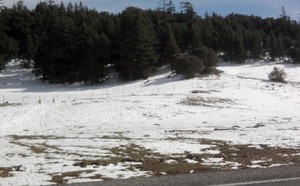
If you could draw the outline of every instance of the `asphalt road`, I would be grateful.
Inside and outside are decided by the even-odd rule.
[[[207,185],[220,186],[218,185],[227,186],[235,186],[244,185],[257,186],[261,185],[266,186],[296,186],[300,185],[300,166],[282,166],[280,167],[269,168],[263,169],[250,169],[231,171],[210,172],[171,176],[166,176],[145,178],[141,178],[122,180],[113,180],[101,182],[78,184],[71,184],[71,186],[196,186]]]

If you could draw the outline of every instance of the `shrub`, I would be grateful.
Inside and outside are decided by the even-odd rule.
[[[282,69],[277,67],[274,67],[272,71],[270,72],[268,76],[270,80],[276,82],[280,82],[284,83],[285,81],[286,76],[287,76],[286,72]]]
[[[217,66],[218,60],[219,62],[216,52],[212,49],[208,48],[204,46],[202,46],[197,48],[191,53],[194,55],[198,57],[202,60],[203,60],[204,70],[205,73],[211,73],[212,69],[213,69]]]
[[[203,65],[203,61],[196,56],[190,55],[183,55],[185,56],[181,56],[177,57],[172,65],[172,69],[176,71],[176,73],[181,74],[188,78],[193,77],[198,73],[202,73],[204,69]]]

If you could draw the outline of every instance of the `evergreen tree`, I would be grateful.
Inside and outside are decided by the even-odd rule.
[[[235,53],[234,48],[236,44],[235,39],[236,41],[236,38],[235,33],[233,29],[227,26],[222,30],[221,39],[221,43],[222,47],[221,50],[225,53],[224,55],[224,59],[227,60],[231,61],[235,60],[234,51]]]
[[[181,7],[181,8],[186,17],[186,21],[190,24],[192,24],[194,21],[194,17],[195,19],[196,14],[193,7],[193,4],[189,2],[182,2],[180,3]]]
[[[234,61],[237,61],[239,63],[244,63],[247,58],[247,55],[244,47],[243,38],[242,34],[239,32],[237,32],[235,37],[234,44]]]
[[[173,32],[170,26],[168,24],[167,27],[167,35],[166,40],[167,38],[165,51],[166,57],[166,61],[169,61],[174,60],[175,56],[180,52],[180,50],[174,38]]]
[[[157,9],[162,12],[166,13],[166,0],[162,0],[162,1],[163,2],[159,3],[159,7]]]
[[[36,72],[40,72],[43,78],[51,82],[58,83],[81,81],[88,83],[100,83],[106,75],[106,65],[110,63],[117,68],[121,77],[125,79],[136,79],[148,77],[155,67],[174,61],[174,57],[179,53],[192,54],[196,55],[202,60],[205,72],[208,72],[215,67],[217,60],[216,52],[223,54],[224,59],[241,63],[250,58],[257,60],[267,51],[273,60],[289,57],[295,61],[299,62],[299,24],[288,17],[283,7],[279,18],[263,18],[256,16],[249,16],[237,14],[233,14],[223,17],[214,13],[210,16],[206,13],[204,18],[197,16],[191,2],[181,2],[181,12],[176,12],[175,6],[172,0],[163,0],[163,7],[160,11],[156,10],[142,10],[137,8],[129,7],[120,14],[112,14],[105,12],[98,12],[94,9],[90,10],[81,3],[70,3],[65,7],[64,3],[56,4],[54,0],[45,0],[38,3],[35,9],[29,10],[25,5],[25,1],[19,0],[10,8],[1,8],[0,15],[0,66],[4,66],[5,62],[13,58],[23,59],[25,67],[33,63]],[[206,54],[200,55],[199,50]],[[159,55],[159,63],[156,62]]]
[[[70,1],[67,6],[67,11],[69,14],[74,11],[74,7],[72,3]]]
[[[180,50],[175,40],[173,32],[170,26],[171,25],[167,25],[166,28],[167,29],[164,35],[165,35],[163,43],[161,43],[161,56],[160,56],[163,63],[168,63],[172,62],[175,58],[178,53],[179,55]]]
[[[11,27],[11,22],[10,22],[12,15],[12,11],[9,9],[3,6],[2,6],[0,10],[0,69],[1,71],[4,67],[7,61],[9,61],[9,60],[17,57],[18,49],[18,41],[10,35]]]
[[[285,8],[284,6],[281,7],[281,12],[283,13],[280,14],[280,18],[287,20],[291,19],[290,18],[286,13]]]
[[[184,21],[186,25],[186,27],[185,32],[183,37],[184,39],[184,50],[190,52],[195,48],[197,48],[199,45],[200,47],[201,35],[198,23],[197,25],[196,22],[196,14],[193,7],[193,4],[189,2],[182,2],[180,3],[182,11],[184,15]]]
[[[277,50],[277,54],[280,59],[283,60],[284,57],[286,52],[284,43],[284,39],[285,39],[283,35],[281,34],[280,34],[277,39],[277,48],[278,46]]]
[[[269,52],[270,56],[273,61],[277,58],[275,57],[278,57],[279,50],[277,37],[275,35],[273,31],[272,31],[270,35],[270,47]]]
[[[48,6],[51,7],[55,5],[55,1],[53,0],[45,0],[46,3],[47,1]]]
[[[293,60],[295,64],[300,64],[300,30],[297,35],[297,38],[295,50],[295,55],[294,60]]]
[[[259,31],[255,31],[255,33],[254,31],[251,38],[252,42],[251,51],[253,59],[255,60],[259,60],[261,56],[262,52],[262,39],[260,34]]]
[[[7,36],[5,33],[0,31],[0,65],[0,69],[1,71],[4,67],[7,61],[16,57],[17,57],[18,47],[17,41],[12,38]]]
[[[151,22],[147,14],[141,10],[133,7],[130,7],[123,11],[120,18],[121,20],[120,26],[119,41],[119,56],[120,61],[116,64],[122,78],[131,80],[135,79],[146,78],[151,74],[151,72],[157,61],[157,56],[155,50],[155,33]]]
[[[162,19],[165,24],[171,20],[172,20],[173,16],[174,12],[175,14],[176,8],[173,2],[171,1],[173,0],[169,0],[169,2],[166,2],[166,0],[162,0],[162,2],[161,2],[159,7],[156,9],[158,9],[158,13],[162,12]]]
[[[176,8],[175,5],[172,0],[168,0],[170,1],[166,4],[166,12],[170,15],[174,14],[176,12]]]
[[[211,29],[212,28],[207,25],[203,25],[202,28],[202,42],[204,43],[201,43],[205,46],[210,47],[208,48],[213,48],[214,44],[214,39],[213,34]]]

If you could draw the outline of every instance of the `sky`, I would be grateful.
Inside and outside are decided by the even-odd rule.
[[[189,0],[193,4],[194,8],[198,15],[203,16],[206,12],[210,13],[215,12],[218,14],[225,16],[231,13],[235,13],[260,16],[264,18],[269,17],[273,17],[277,18],[281,14],[282,6],[284,6],[287,14],[294,20],[300,21],[300,0]],[[107,11],[111,13],[116,13],[120,12],[129,6],[133,6],[145,9],[156,9],[163,0],[82,0],[83,4],[90,8],[94,8],[99,11]],[[27,7],[30,8],[34,8],[37,3],[44,0],[24,0]],[[19,0],[3,0],[4,4],[9,7]],[[177,11],[180,10],[179,6],[180,2],[188,0],[173,0],[173,3],[177,5]],[[64,0],[62,1],[66,4],[69,2],[78,2],[81,0]],[[62,0],[54,0],[56,3],[60,3]]]

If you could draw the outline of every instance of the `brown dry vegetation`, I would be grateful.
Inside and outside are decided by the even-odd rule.
[[[188,97],[179,102],[181,103],[179,104],[190,106],[198,106],[211,107],[215,107],[222,108],[225,107],[220,105],[220,104],[233,105],[236,103],[232,100],[223,98],[212,98],[194,97]]]
[[[189,152],[185,152],[181,154],[168,154],[170,155],[156,153],[151,150],[132,144],[109,149],[102,149],[110,152],[107,157],[91,159],[91,157],[85,159],[86,156],[78,154],[81,158],[77,160],[75,158],[73,166],[78,168],[78,171],[51,174],[52,178],[50,181],[57,183],[66,183],[68,178],[78,178],[82,172],[91,173],[97,170],[98,167],[102,166],[106,166],[110,164],[125,163],[133,162],[136,163],[128,166],[127,170],[138,171],[136,170],[149,171],[149,174],[157,176],[167,174],[181,174],[193,172],[227,170],[231,170],[235,165],[235,168],[242,169],[248,168],[253,165],[259,165],[262,167],[268,167],[275,164],[288,164],[300,165],[300,148],[288,148],[270,147],[265,145],[261,145],[257,147],[251,147],[251,144],[247,145],[234,145],[229,142],[205,139],[198,139],[199,144],[210,145],[209,150],[215,150],[220,152],[216,154],[211,154],[201,150],[198,154],[193,154]],[[51,146],[44,144],[25,144],[20,141],[23,139],[31,140],[38,139],[54,139],[59,140],[64,138],[62,137],[46,136],[10,136],[12,139],[12,143],[22,146],[27,147],[35,154],[41,154],[47,157],[51,156],[50,152],[58,154],[64,154],[67,152],[61,152],[59,147]],[[16,166],[12,167],[0,167],[0,177],[9,177],[13,176],[15,171],[21,171],[20,166]],[[221,163],[208,164],[203,161],[209,158],[220,158],[222,159]],[[89,179],[109,179],[99,175],[95,175]],[[170,138],[164,140],[176,141],[185,140],[180,138]],[[82,171],[79,169],[88,167],[92,167],[87,170]],[[187,163],[187,160],[193,160],[197,163]],[[167,163],[167,160],[174,160],[176,163]],[[46,151],[54,148],[56,152]],[[253,161],[260,161],[257,163],[253,163]]]

